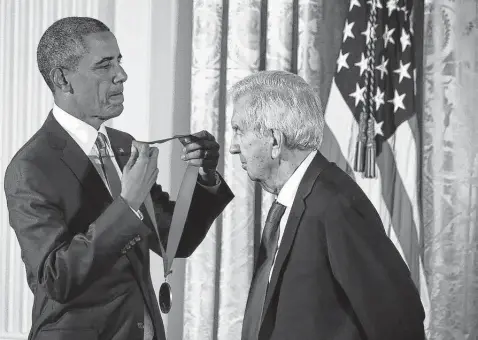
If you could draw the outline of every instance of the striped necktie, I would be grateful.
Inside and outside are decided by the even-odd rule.
[[[102,171],[112,195],[113,199],[117,198],[121,193],[121,182],[120,178],[111,158],[114,155],[109,155],[107,147],[107,141],[106,136],[102,133],[98,131],[98,136],[95,142],[97,148],[99,153],[99,159]]]

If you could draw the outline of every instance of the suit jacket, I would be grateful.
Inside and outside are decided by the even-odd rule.
[[[143,204],[141,208],[144,218],[142,222],[120,196],[113,200],[99,175],[90,160],[50,113],[43,126],[16,154],[6,170],[5,189],[11,225],[17,235],[26,269],[28,283],[34,295],[30,340],[84,340],[107,339],[122,340],[143,339],[144,306],[145,302],[153,321],[156,337],[161,340],[165,339],[165,332],[150,276],[150,249],[160,254],[159,240]],[[213,222],[234,196],[223,179],[215,195],[197,184],[194,193],[183,236],[180,242],[177,257],[188,257],[202,241]],[[175,203],[169,200],[169,195],[161,190],[161,186],[156,185],[150,190],[161,240],[166,241]],[[133,138],[128,134],[112,129],[107,130],[119,166],[122,170],[129,157],[118,150],[130,150]]]
[[[396,249],[385,233],[380,217],[369,200],[353,179],[334,164],[329,162],[318,152],[305,174],[298,189],[277,255],[266,297],[259,340],[310,340],[314,339],[341,340],[424,340],[424,313],[418,292],[410,276],[409,270]]]

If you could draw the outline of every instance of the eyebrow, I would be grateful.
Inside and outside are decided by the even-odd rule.
[[[103,58],[99,61],[93,64],[96,66],[97,66],[105,62],[106,61],[110,61],[114,59],[115,59],[115,57],[109,56],[110,57],[105,57]],[[117,58],[118,59],[122,59],[122,55],[120,53]]]

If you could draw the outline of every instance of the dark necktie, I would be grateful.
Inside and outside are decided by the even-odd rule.
[[[275,200],[269,211],[266,221],[263,233],[257,261],[255,265],[255,273],[253,277],[246,307],[242,331],[242,340],[254,340],[258,339],[264,305],[269,279],[271,269],[278,246],[279,230],[280,221],[286,209],[286,207]]]
[[[114,199],[121,194],[121,181],[112,160],[113,155],[109,155],[107,147],[107,141],[106,136],[102,133],[98,131],[98,136],[95,142],[95,144],[98,148],[100,164],[113,198]]]

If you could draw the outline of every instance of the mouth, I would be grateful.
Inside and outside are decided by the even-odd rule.
[[[118,92],[110,94],[109,99],[115,102],[117,101],[122,102],[124,101],[124,98],[122,90],[121,92]]]
[[[243,169],[247,169],[247,166],[245,162],[242,162],[241,165]]]

